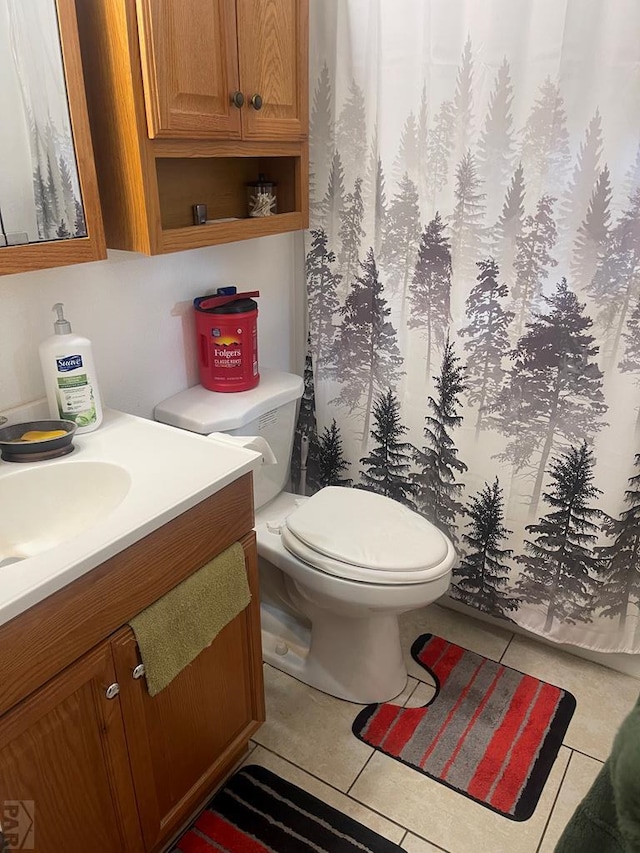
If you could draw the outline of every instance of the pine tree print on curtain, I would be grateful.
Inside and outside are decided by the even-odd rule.
[[[315,390],[312,359],[309,338],[303,379],[304,384],[297,421],[291,460],[291,480],[292,488],[298,493],[304,495],[317,489],[317,430],[315,406]],[[306,455],[306,468],[303,464]]]
[[[589,201],[600,171],[599,165],[602,152],[602,129],[600,113],[597,109],[587,128],[584,140],[581,144],[576,163],[567,189],[561,217],[561,227],[565,234],[571,235],[575,233],[586,213]]]
[[[356,178],[353,193],[348,193],[345,200],[339,231],[341,246],[339,261],[345,283],[348,285],[358,265],[359,260],[361,243],[365,235],[362,225],[364,211],[362,195],[362,178]]]
[[[591,333],[592,320],[584,314],[584,307],[562,278],[552,296],[542,298],[548,309],[535,314],[511,356],[512,364],[507,381],[496,403],[493,425],[509,439],[506,450],[497,456],[502,461],[511,463],[515,474],[526,477],[532,484],[529,503],[530,517],[536,515],[547,465],[552,453],[562,445],[573,445],[587,437],[591,440],[604,425],[602,418],[607,409],[602,390],[603,376],[595,360],[599,350]]]
[[[602,608],[601,615],[608,618],[619,618],[620,628],[625,627],[630,605],[640,608],[640,473],[629,478],[624,500],[626,506],[617,519],[607,515],[603,520],[602,528],[613,540],[612,544],[597,549],[597,554],[602,562],[601,575],[602,585],[597,600],[597,606]],[[635,468],[640,469],[640,454],[635,454]]]
[[[364,183],[363,191],[365,214],[365,220],[367,224],[367,231],[372,237],[374,253],[378,257],[381,251],[383,233],[386,229],[387,209],[387,204],[385,184],[385,178],[382,161],[378,152],[378,136],[376,130],[372,143]]]
[[[597,317],[597,321],[606,338],[605,361],[610,370],[616,363],[620,343],[628,316],[634,308],[640,293],[640,188],[629,199],[627,207],[617,222],[611,234],[611,240],[601,256],[591,285],[590,294],[600,309]]]
[[[415,501],[418,509],[456,544],[458,540],[456,518],[465,510],[459,499],[464,484],[456,479],[467,470],[467,465],[458,458],[458,451],[452,437],[453,430],[461,424],[462,418],[458,413],[460,402],[459,398],[464,389],[463,370],[454,351],[454,345],[447,339],[445,346],[440,374],[435,380],[436,396],[427,398],[430,413],[425,416],[424,436],[428,443],[414,452],[414,460],[418,470],[414,476],[416,488]]]
[[[486,195],[481,189],[482,183],[478,176],[475,159],[471,152],[467,152],[459,163],[456,171],[455,206],[451,220],[451,238],[453,271],[458,280],[464,284],[475,278],[475,264],[482,251],[485,234],[484,220]]]
[[[386,225],[382,240],[380,262],[386,273],[392,292],[402,294],[402,301],[406,300],[409,279],[414,266],[420,231],[420,217],[417,188],[406,173],[400,183],[398,192],[391,201],[386,219]]]
[[[376,399],[373,410],[374,424],[371,430],[371,436],[376,443],[367,456],[360,459],[360,464],[364,466],[361,475],[361,487],[393,499],[412,509],[416,509],[412,497],[417,489],[409,473],[412,453],[415,449],[408,442],[399,441],[408,429],[400,422],[399,403],[390,388],[386,393],[381,395]]]
[[[336,149],[341,152],[343,160],[345,178],[348,185],[352,185],[359,174],[366,154],[366,122],[364,94],[356,79],[352,79],[348,97],[341,108],[336,127]]]
[[[342,476],[349,465],[344,456],[340,431],[334,418],[330,427],[326,428],[318,438],[315,456],[317,467],[317,475],[314,485],[318,489],[330,486],[342,486],[346,487],[352,485],[352,479]]]
[[[335,253],[328,249],[328,237],[323,228],[311,232],[311,245],[306,257],[306,271],[309,329],[309,340],[308,349],[317,371],[321,376],[326,369],[334,341],[336,329],[335,320],[340,306],[337,294],[343,277],[335,270],[336,258]]]
[[[500,203],[500,199],[505,190],[513,171],[514,147],[513,119],[511,113],[513,98],[510,67],[505,57],[499,68],[491,95],[486,119],[479,141],[478,157],[479,173],[485,185],[492,188],[493,207],[488,207],[487,212],[489,219],[494,219],[496,215],[495,205]]]
[[[510,289],[515,280],[516,271],[514,266],[519,244],[523,231],[525,218],[524,203],[525,196],[524,171],[520,163],[514,172],[506,194],[501,213],[493,230],[493,255],[496,260],[501,271],[502,278]]]
[[[572,264],[571,269],[573,278],[583,290],[588,290],[598,265],[598,258],[608,251],[610,235],[610,212],[611,194],[610,173],[606,164],[598,178],[591,196],[585,217],[578,230],[574,244]]]
[[[418,330],[425,341],[425,370],[427,380],[431,377],[434,351],[443,349],[447,329],[450,322],[450,300],[452,267],[449,241],[444,234],[445,225],[438,212],[435,217],[429,222],[421,237],[416,264],[409,289],[409,309],[408,328]]]
[[[396,331],[388,319],[390,311],[385,298],[373,252],[370,248],[364,261],[360,263],[361,274],[354,279],[342,311],[342,324],[338,330],[332,352],[331,364],[334,377],[340,384],[340,393],[334,402],[347,408],[350,413],[359,413],[363,419],[361,441],[364,450],[369,434],[369,426],[374,396],[390,385],[396,385],[401,376],[402,359],[397,343]]]
[[[470,519],[466,526],[468,532],[462,533],[462,541],[465,551],[458,566],[454,569],[453,584],[451,591],[452,597],[496,617],[504,617],[518,606],[518,598],[508,586],[510,570],[509,561],[513,554],[511,549],[500,547],[511,533],[504,524],[503,493],[497,477],[491,486],[486,483],[481,491],[470,499],[466,512]]]
[[[557,231],[553,217],[554,198],[545,194],[537,203],[535,216],[530,215],[526,219],[520,235],[516,240],[517,250],[514,262],[515,278],[513,289],[513,310],[516,318],[515,327],[516,338],[520,337],[526,323],[535,309],[539,306],[543,285],[549,274],[550,268],[557,266],[557,261],[550,253],[557,242]]]
[[[507,286],[498,282],[499,270],[494,260],[489,259],[477,263],[479,271],[477,282],[467,300],[466,312],[469,324],[460,331],[460,335],[469,338],[463,346],[468,355],[465,381],[469,402],[477,408],[475,427],[475,437],[477,442],[487,412],[494,404],[503,387],[506,371],[503,367],[503,362],[509,351],[508,329],[514,315],[503,308],[500,302],[508,296]]]
[[[328,65],[324,63],[319,76],[312,100],[309,125],[310,151],[310,174],[313,178],[310,182],[309,188],[312,211],[316,214],[319,201],[323,196],[329,177],[328,173],[334,152],[333,96]]]
[[[627,323],[626,330],[623,336],[624,348],[624,356],[617,367],[624,373],[629,373],[636,374],[636,379],[635,381],[636,389],[640,388],[640,301],[639,299]],[[636,433],[640,431],[640,407],[636,407],[638,412],[635,425]]]
[[[339,151],[335,151],[330,168],[327,189],[319,204],[319,214],[320,224],[327,234],[330,244],[337,239],[345,202],[345,179],[342,161]]]
[[[526,528],[529,535],[536,538],[524,540],[526,554],[515,559],[524,568],[516,586],[517,593],[524,601],[546,609],[545,631],[549,631],[555,619],[574,624],[581,621],[591,621],[593,608],[602,583],[598,576],[602,570],[602,564],[593,547],[598,538],[599,528],[597,523],[603,512],[591,505],[601,492],[593,483],[594,456],[584,441],[578,449],[573,447],[553,461],[550,466],[551,485],[549,491],[544,493],[544,500],[552,509],[539,522]]]
[[[521,159],[524,166],[528,186],[534,198],[538,198],[563,186],[570,162],[569,134],[567,128],[567,117],[564,100],[558,85],[548,77],[541,86],[539,97],[533,105],[522,135]]]
[[[428,135],[426,150],[426,186],[427,198],[431,203],[432,208],[437,208],[438,197],[448,181],[455,128],[454,106],[452,101],[446,100],[440,106],[439,110],[434,119],[433,126]]]

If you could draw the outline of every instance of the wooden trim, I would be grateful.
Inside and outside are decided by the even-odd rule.
[[[300,7],[299,36],[298,48],[299,52],[299,71],[300,75],[298,88],[299,104],[300,131],[304,138],[308,140],[309,130],[309,0],[299,0]]]
[[[241,219],[230,222],[165,230],[161,231],[160,252],[171,252],[242,240],[253,239],[259,237],[299,230],[305,227],[303,217],[300,212],[292,212],[273,216],[251,219]]]
[[[210,559],[241,538],[253,527],[252,475],[247,474],[75,581],[0,627],[0,671],[4,685],[0,695],[0,715],[122,626],[131,618],[171,589]],[[223,524],[216,524],[214,519],[223,519]]]
[[[65,265],[99,260],[107,257],[98,189],[88,117],[74,0],[53,0],[56,2],[64,73],[67,89],[68,105],[84,213],[88,237],[36,243],[23,246],[1,247],[0,252],[0,275],[17,273]]]
[[[251,531],[242,541],[245,552],[247,571],[252,598],[247,610],[246,629],[246,640],[250,651],[252,676],[250,681],[253,716],[254,720],[260,723],[266,721],[266,713],[263,671],[263,656],[261,632],[261,622],[259,576],[255,531]]]
[[[299,157],[303,155],[305,144],[298,142],[290,142],[224,141],[178,140],[154,139],[151,144],[154,157],[159,158],[196,158],[221,157],[225,158],[248,157]]]
[[[296,162],[296,176],[295,180],[296,194],[296,207],[301,211],[302,223],[302,228],[306,230],[309,226],[309,147],[306,143],[302,148],[301,158]]]
[[[135,8],[126,0],[76,0],[83,61],[85,67],[89,113],[93,132],[99,185],[104,215],[107,245],[114,248],[152,253],[155,245],[149,229],[157,211],[153,204],[154,170],[149,168],[150,163],[142,87]]]

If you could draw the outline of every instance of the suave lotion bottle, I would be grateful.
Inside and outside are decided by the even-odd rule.
[[[72,333],[71,324],[63,317],[63,303],[56,303],[52,308],[57,314],[57,319],[54,323],[54,335],[46,339],[40,344],[39,353],[51,419],[71,420],[78,425],[77,433],[85,433],[96,429],[102,422],[103,414],[92,351],[91,342],[86,338]]]

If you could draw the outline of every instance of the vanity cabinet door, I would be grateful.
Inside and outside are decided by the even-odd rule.
[[[147,121],[150,137],[240,138],[240,107],[233,105],[232,96],[239,90],[234,0],[137,0],[138,19]]]
[[[219,633],[212,643],[162,691],[153,698],[148,694],[145,677],[133,678],[133,671],[140,661],[133,631],[126,627],[112,641],[119,682],[128,748],[145,844],[147,851],[159,850],[208,799],[245,751],[248,740],[264,718],[264,707],[256,556],[254,534],[250,533],[241,540],[244,547],[252,599],[251,604]]]
[[[41,853],[88,851],[92,853],[140,853],[143,849],[126,749],[119,697],[107,698],[106,689],[116,681],[110,644],[103,643],[0,718],[0,820],[9,849],[35,850]]]

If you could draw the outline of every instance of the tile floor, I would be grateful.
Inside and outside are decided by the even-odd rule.
[[[409,658],[409,645],[420,633],[431,632],[509,666],[569,689],[577,699],[577,709],[533,817],[525,822],[513,822],[363,744],[351,734],[351,724],[360,707],[325,695],[266,665],[267,721],[257,733],[247,762],[263,765],[397,843],[408,853],[472,853],[551,853],[569,817],[590,786],[608,753],[616,730],[640,694],[640,681],[499,628],[494,627],[437,605],[403,616],[402,633],[410,678],[398,704],[419,705],[429,701],[435,690],[426,673]]]

